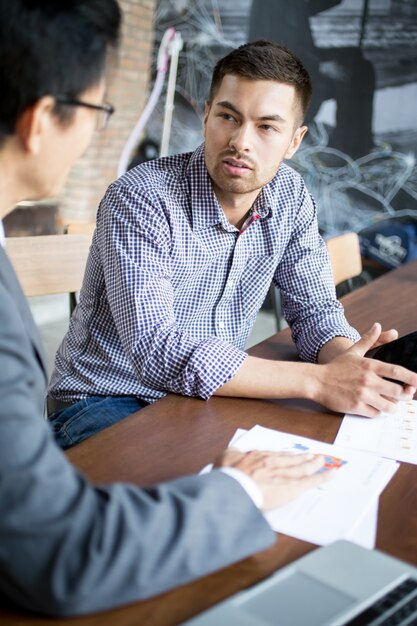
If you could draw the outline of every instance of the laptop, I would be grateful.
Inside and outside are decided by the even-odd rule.
[[[368,550],[348,541],[341,540],[322,548],[317,549],[280,570],[264,581],[231,597],[185,623],[184,626],[368,626],[397,625],[417,625],[417,568],[375,550]]]

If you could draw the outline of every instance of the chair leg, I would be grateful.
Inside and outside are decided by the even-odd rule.
[[[283,314],[281,296],[280,290],[274,286],[272,282],[270,289],[270,291],[274,307],[276,326],[277,331],[280,331],[282,328],[282,320]]]

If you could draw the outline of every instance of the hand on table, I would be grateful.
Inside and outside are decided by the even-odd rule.
[[[243,452],[230,448],[223,453],[215,463],[215,467],[232,467],[245,473],[255,481],[263,496],[263,511],[267,511],[287,503],[308,489],[315,487],[325,482],[334,475],[334,470],[318,471],[324,466],[324,460],[322,456],[310,454],[296,454],[289,452],[281,452],[259,451]]]
[[[376,323],[358,342],[328,363],[317,368],[319,391],[314,395],[314,399],[333,410],[371,417],[375,417],[381,412],[395,412],[397,401],[413,399],[417,386],[417,374],[410,371],[400,366],[381,362],[364,356],[367,351],[395,339],[399,333],[393,330],[382,332],[380,324]]]

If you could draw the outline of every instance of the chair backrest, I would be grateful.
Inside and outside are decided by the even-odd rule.
[[[333,272],[334,282],[336,286],[361,274],[362,270],[362,263],[360,249],[359,239],[357,234],[353,232],[349,232],[326,240],[327,248]]]
[[[89,235],[70,235],[58,235],[15,237],[6,237],[6,251],[16,272],[26,296],[48,295],[68,292],[73,293],[79,291],[81,287],[91,240]]]
[[[65,233],[72,235],[76,234],[77,235],[87,235],[91,241],[96,226],[95,222],[75,222],[67,225],[65,229]]]

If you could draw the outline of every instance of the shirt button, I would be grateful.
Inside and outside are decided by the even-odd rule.
[[[229,280],[227,283],[227,287],[230,288],[232,288],[234,283],[234,281],[233,280]]]
[[[225,325],[223,321],[219,321],[218,325],[220,329],[224,329]]]

